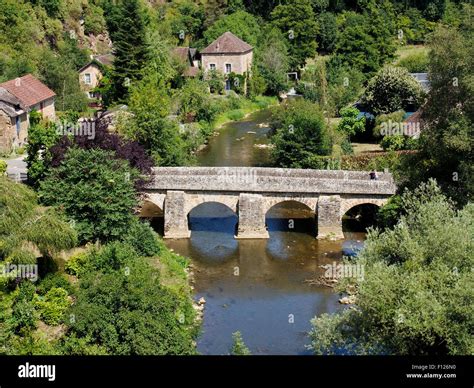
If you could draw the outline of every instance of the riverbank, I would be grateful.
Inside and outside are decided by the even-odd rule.
[[[213,123],[213,127],[214,131],[221,129],[225,124],[232,122],[240,121],[248,118],[251,114],[270,107],[278,105],[279,102],[277,97],[259,96],[252,100],[244,98],[241,99],[241,106],[238,108],[223,112],[217,115],[217,116]]]

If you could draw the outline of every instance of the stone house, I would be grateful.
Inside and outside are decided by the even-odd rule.
[[[113,61],[114,57],[110,54],[103,55],[98,55],[92,57],[90,62],[84,66],[78,71],[79,75],[79,80],[82,92],[83,90],[89,99],[96,99],[100,100],[101,96],[93,90],[98,87],[101,79],[104,73],[104,67],[108,67],[112,66]]]
[[[230,32],[226,32],[201,51],[201,65],[204,72],[206,73],[212,70],[220,71],[225,75],[232,73],[243,75],[250,75],[253,58],[253,47]],[[231,90],[231,82],[227,77],[225,88]]]
[[[27,140],[27,133],[29,125],[29,112],[35,110],[41,114],[45,119],[55,120],[55,110],[54,99],[56,94],[40,81],[30,74],[24,76],[0,84],[0,151],[5,152],[11,152],[13,148],[24,146]]]

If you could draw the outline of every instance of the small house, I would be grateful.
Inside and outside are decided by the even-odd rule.
[[[33,110],[37,111],[46,119],[55,120],[55,108],[54,99],[56,94],[43,83],[30,74],[24,76],[0,84],[0,150],[3,152],[11,152],[13,148],[25,146],[27,138],[27,133],[29,125],[29,113]]]
[[[201,62],[202,68],[205,73],[215,70],[220,72],[227,76],[231,73],[242,75],[250,75],[253,58],[253,47],[230,32],[226,32],[201,51]],[[226,82],[226,90],[231,90],[231,82],[227,77]]]
[[[86,94],[89,99],[101,99],[101,97],[95,90],[99,85],[100,81],[104,74],[104,67],[112,67],[114,57],[110,54],[106,54],[104,55],[99,55],[91,57],[91,61],[80,69],[79,70],[79,79],[81,88]]]

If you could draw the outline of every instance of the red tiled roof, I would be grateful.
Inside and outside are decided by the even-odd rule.
[[[178,59],[183,62],[189,61],[189,48],[187,47],[176,47],[172,50],[172,54]]]
[[[55,96],[56,94],[44,84],[36,78],[30,74],[0,84],[0,87],[4,88],[19,100],[27,107],[30,107],[51,98]]]
[[[207,47],[201,51],[201,54],[216,54],[237,53],[235,54],[245,53],[250,51],[254,48],[230,32],[226,32],[214,41]]]
[[[198,67],[194,67],[190,66],[185,70],[183,75],[186,77],[196,77],[199,73],[199,69]]]

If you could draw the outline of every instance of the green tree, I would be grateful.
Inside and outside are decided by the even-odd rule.
[[[4,176],[0,176],[0,207],[2,214],[0,221],[0,260],[7,260],[16,264],[35,264],[38,250],[42,256],[49,256],[58,251],[74,247],[77,242],[76,234],[69,224],[65,222],[62,216],[56,212],[42,208],[38,206],[35,193],[31,189],[24,185],[16,183]]]
[[[350,67],[354,67],[363,72],[372,75],[389,60],[393,59],[395,51],[395,38],[396,38],[394,21],[395,19],[393,8],[387,0],[377,2],[369,0],[364,8],[364,12],[360,14],[353,12],[347,12],[343,13],[335,51],[337,59]]]
[[[436,177],[444,191],[462,205],[467,202],[474,192],[474,161],[473,157],[474,121],[474,84],[471,73],[474,65],[473,36],[472,26],[466,17],[466,22],[460,25],[460,29],[440,27],[433,36],[430,43],[431,48],[429,69],[431,85],[427,103],[423,108],[423,128],[420,139],[421,149],[415,160],[408,161],[408,169],[411,184],[423,181],[428,177]]]
[[[306,100],[298,100],[281,106],[274,111],[273,121],[271,125],[275,132],[271,139],[274,146],[272,153],[276,165],[280,167],[301,168],[311,168],[311,160],[314,156],[321,155],[328,155],[331,150],[330,140],[324,118],[319,106]]]
[[[297,0],[295,1],[285,1],[283,4],[276,6],[271,15],[273,24],[280,29],[287,39],[289,51],[290,63],[290,68],[296,70],[304,65],[307,59],[315,57],[317,46],[317,41],[318,27],[314,13],[311,4],[310,0]]]
[[[331,53],[335,49],[335,45],[337,40],[337,21],[336,17],[333,13],[325,12],[320,14],[317,19],[319,24],[318,43],[320,50],[326,53]]]
[[[261,29],[261,28],[257,20],[253,15],[243,11],[239,11],[223,17],[216,22],[204,32],[204,45],[208,45],[224,33],[228,31],[232,32],[235,35],[255,48]]]
[[[266,87],[266,93],[270,95],[278,95],[282,92],[288,89],[287,74],[289,67],[288,49],[287,44],[283,35],[279,29],[274,27],[268,29],[262,34],[255,57],[255,63],[254,68],[256,67],[265,81]]]
[[[142,70],[148,58],[148,51],[146,41],[145,21],[139,0],[129,0],[120,2],[120,13],[119,17],[120,23],[117,24],[117,30],[113,34],[115,59],[112,79],[114,94],[114,99],[118,101],[125,101],[128,95],[128,87],[134,82],[140,79],[142,74]]]
[[[103,241],[118,239],[125,235],[131,223],[134,208],[137,204],[137,198],[133,182],[138,178],[138,173],[129,167],[128,162],[114,158],[113,153],[97,149],[88,150],[72,148],[66,154],[64,160],[59,167],[52,169],[49,175],[40,185],[39,196],[43,203],[63,209],[68,217],[73,221],[81,242],[93,241],[97,239]]]
[[[375,114],[385,114],[394,112],[402,109],[407,111],[409,106],[419,107],[423,101],[424,97],[424,93],[419,83],[410,75],[406,69],[392,66],[386,66],[375,76],[369,81],[364,95],[362,101],[369,111]]]
[[[349,107],[344,109],[340,110],[341,120],[338,125],[338,130],[348,135],[348,136],[352,136],[365,130],[365,116],[359,116],[360,112],[357,108]]]
[[[474,339],[472,335],[474,316],[474,287],[473,227],[474,207],[469,203],[462,211],[456,211],[451,202],[445,198],[432,180],[413,192],[406,192],[402,197],[403,215],[394,227],[384,231],[372,230],[369,234],[364,248],[358,257],[358,264],[364,266],[364,279],[345,279],[338,285],[338,289],[355,295],[355,307],[333,315],[324,314],[312,320],[311,347],[316,354],[385,354],[408,355],[474,355]]]

